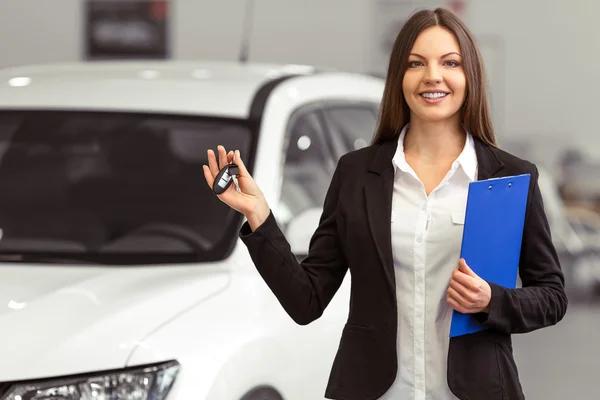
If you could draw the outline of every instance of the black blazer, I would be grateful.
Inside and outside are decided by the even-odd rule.
[[[394,271],[391,242],[391,204],[394,173],[392,161],[398,141],[391,141],[348,153],[340,159],[328,190],[320,223],[311,240],[308,256],[299,264],[272,214],[254,233],[245,222],[240,231],[240,236],[259,272],[288,314],[299,324],[305,325],[320,317],[341,284],[349,268],[352,278],[349,314],[329,378],[325,396],[332,399],[355,400],[377,399],[387,391],[395,379],[397,371],[396,336],[397,320]],[[519,272],[523,288],[509,289],[491,283],[492,295],[489,314],[481,313],[475,317],[490,329],[477,333],[450,339],[447,382],[453,393],[462,400],[509,400],[524,399],[517,368],[513,357],[511,334],[529,332],[558,323],[566,313],[567,299],[564,289],[564,278],[552,240],[538,185],[538,171],[535,165],[475,139],[479,179],[530,173],[531,177]]]

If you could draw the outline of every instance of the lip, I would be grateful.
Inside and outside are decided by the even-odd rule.
[[[426,93],[442,93],[449,94],[449,92],[444,90],[426,90],[418,93],[420,95]]]
[[[420,92],[418,96],[420,98],[425,102],[429,104],[437,104],[442,102],[447,98],[450,93],[445,91],[439,90],[428,90],[426,91]],[[446,96],[438,98],[432,99],[426,98],[420,95],[424,93],[444,93],[447,95]]]

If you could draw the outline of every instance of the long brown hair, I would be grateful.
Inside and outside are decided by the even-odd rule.
[[[402,129],[410,120],[410,110],[403,94],[402,85],[405,73],[408,67],[409,54],[419,34],[429,27],[440,26],[450,31],[456,38],[462,53],[463,65],[467,83],[465,100],[461,109],[461,125],[475,137],[490,145],[497,146],[497,142],[491,120],[484,69],[481,55],[473,36],[463,22],[450,11],[443,8],[437,8],[433,10],[419,10],[412,14],[400,31],[396,39],[390,56],[384,91],[381,104],[378,126],[371,143],[375,144],[397,139]]]

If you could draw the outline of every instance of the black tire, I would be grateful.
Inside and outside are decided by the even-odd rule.
[[[243,396],[241,400],[284,400],[282,396],[275,389],[270,387],[262,386],[263,387],[258,387],[251,390]]]

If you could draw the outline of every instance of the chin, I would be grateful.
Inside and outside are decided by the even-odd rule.
[[[425,112],[415,114],[417,118],[422,120],[426,122],[434,123],[448,121],[448,120],[456,118],[457,114],[458,113],[454,113],[441,110],[434,112],[432,110],[428,110]]]

